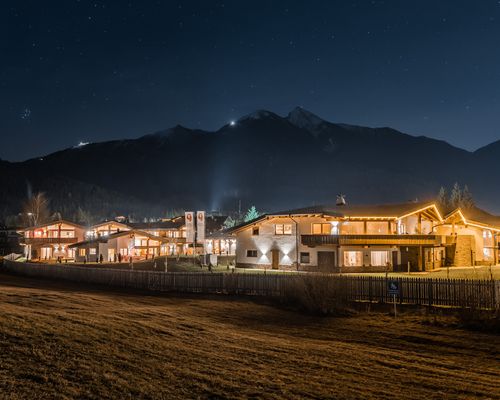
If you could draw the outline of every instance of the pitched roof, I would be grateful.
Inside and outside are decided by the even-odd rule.
[[[71,221],[60,219],[61,220],[52,221],[35,226],[31,226],[26,228],[19,229],[20,232],[25,231],[37,229],[52,225],[63,224],[65,224],[73,226],[76,228],[85,229],[85,227]]]
[[[93,243],[105,243],[112,239],[113,239],[128,235],[139,235],[144,236],[157,241],[163,242],[167,242],[172,239],[156,236],[144,231],[138,230],[132,229],[134,230],[123,231],[117,232],[109,235],[103,236],[96,238],[75,243],[67,247],[74,248]]]
[[[228,233],[234,232],[249,225],[251,225],[272,217],[298,216],[319,215],[317,216],[344,218],[381,218],[398,219],[421,211],[432,210],[438,219],[441,220],[441,214],[434,202],[408,202],[404,203],[373,205],[325,205],[313,206],[265,214],[253,220],[241,224],[227,230]]]
[[[183,219],[152,222],[146,222],[128,223],[128,227],[129,226],[134,229],[149,229],[147,230],[154,229],[178,229],[184,226],[184,217]]]
[[[445,220],[448,220],[457,214],[464,223],[477,223],[482,225],[486,225],[494,228],[500,230],[500,216],[493,215],[475,206],[466,209],[458,208],[449,213],[445,218]]]
[[[357,218],[364,217],[382,217],[399,218],[403,216],[417,212],[419,210],[431,207],[435,205],[433,202],[408,202],[404,203],[387,204],[375,205],[321,205],[296,209],[266,214],[269,216],[302,215],[325,215],[335,217],[346,218],[353,217]]]
[[[125,223],[116,221],[114,220],[106,220],[108,221],[103,221],[98,223],[91,226],[91,229],[96,228],[101,226],[110,225],[116,225],[121,226],[126,228],[130,228],[130,224]]]
[[[185,216],[179,216],[169,220],[153,222],[146,222],[130,223],[127,225],[135,229],[145,229],[149,230],[160,229],[179,229],[185,226]],[[208,233],[221,230],[225,221],[227,218],[227,216],[206,216],[206,229]]]

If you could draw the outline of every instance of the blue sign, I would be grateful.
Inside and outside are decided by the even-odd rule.
[[[400,286],[399,281],[395,280],[392,280],[388,281],[388,287],[387,287],[389,296],[390,295],[399,295],[400,293]]]

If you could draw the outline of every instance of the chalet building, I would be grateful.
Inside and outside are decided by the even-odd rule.
[[[150,233],[134,229],[130,229],[103,235],[76,243],[69,246],[74,252],[74,258],[76,262],[98,262],[102,260],[104,262],[127,262],[152,258],[159,256],[168,255],[172,254],[174,244],[168,241],[169,239],[150,234]]]
[[[184,216],[155,222],[131,223],[123,219],[119,221],[104,221],[87,228],[68,221],[56,221],[38,226],[19,230],[25,255],[28,259],[53,260],[58,258],[74,260],[78,262],[94,262],[102,257],[103,261],[132,260],[145,259],[160,256],[182,256],[195,254],[204,254],[206,249],[204,240],[196,246],[186,243],[186,228]],[[206,218],[206,237],[221,230],[226,217],[210,216]],[[225,254],[229,251],[234,253],[234,239],[232,247],[223,239],[218,238],[214,243],[211,239],[212,250],[219,254]]]
[[[476,207],[468,209],[457,209],[445,216],[443,223],[438,225],[435,229],[438,234],[445,236],[446,254],[446,261],[448,265],[459,266],[484,265],[494,265],[499,263],[499,249],[500,217],[492,215]]]
[[[356,272],[405,270],[409,267],[415,271],[422,271],[440,267],[444,261],[445,249],[442,239],[434,230],[435,226],[443,222],[441,214],[435,204],[407,203],[375,206],[350,206],[344,205],[311,207],[275,213],[267,214],[255,220],[231,229],[237,240],[236,261],[238,266],[285,269]]]
[[[61,258],[74,258],[74,251],[68,246],[83,240],[85,235],[85,227],[66,220],[60,220],[51,222],[34,227],[25,228],[18,231],[21,235],[20,242],[24,249],[24,254],[27,259],[36,259],[45,260]]]
[[[127,231],[133,228],[128,225],[121,222],[110,220],[112,221],[105,221],[94,225],[89,228],[86,232],[86,239],[90,240],[104,236],[106,236],[123,231]]]
[[[167,255],[185,255],[189,253],[189,247],[186,241],[186,230],[184,216],[154,222],[128,223],[131,228],[140,230],[154,236],[158,236],[164,239],[168,239],[169,245]]]

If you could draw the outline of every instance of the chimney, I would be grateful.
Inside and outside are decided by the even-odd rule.
[[[346,204],[345,195],[343,194],[338,194],[336,200],[336,206],[345,206]]]

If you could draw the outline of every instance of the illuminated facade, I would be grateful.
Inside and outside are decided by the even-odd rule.
[[[85,231],[84,227],[69,221],[61,220],[31,227],[18,231],[21,235],[20,242],[24,250],[24,256],[28,259],[33,259],[48,260],[60,258],[74,258],[74,252],[69,246],[84,239]]]
[[[129,262],[132,260],[141,260],[153,258],[159,256],[174,255],[176,246],[167,239],[134,229],[130,230],[113,233],[77,243],[70,246],[74,251],[74,258],[76,262]]]
[[[365,207],[353,206],[313,207],[265,215],[250,223],[234,228],[233,233],[237,239],[236,262],[240,266],[282,269],[358,272],[407,270],[408,264],[413,271],[429,270],[440,267],[444,262],[445,248],[442,242],[442,237],[435,232],[434,228],[443,221],[441,215],[435,204],[406,203],[402,204]]]
[[[234,239],[227,238],[211,235],[220,230],[226,217],[207,217],[206,223],[207,239],[196,246],[186,242],[186,229],[184,216],[160,221],[135,223],[123,221],[105,221],[86,228],[68,221],[57,221],[35,227],[28,228],[18,231],[22,236],[22,243],[26,258],[34,260],[47,261],[58,259],[80,262],[94,262],[101,259],[105,262],[124,261],[146,259],[158,256],[184,256],[191,255],[195,252],[200,255],[207,251],[215,257],[234,254],[235,248]]]
[[[472,208],[466,211],[458,209],[443,217],[435,203],[406,203],[378,206],[354,206],[312,207],[265,215],[255,220],[231,229],[237,241],[236,260],[237,266],[262,268],[354,272],[416,271],[427,271],[446,266],[492,265],[499,263],[498,236],[500,232],[500,217],[493,216],[477,208]]]
[[[494,216],[480,209],[474,207],[466,210],[457,209],[445,216],[443,223],[436,227],[436,232],[442,235],[446,238],[446,257],[447,263],[456,266],[487,265],[494,265],[499,263],[499,251],[500,217]]]

